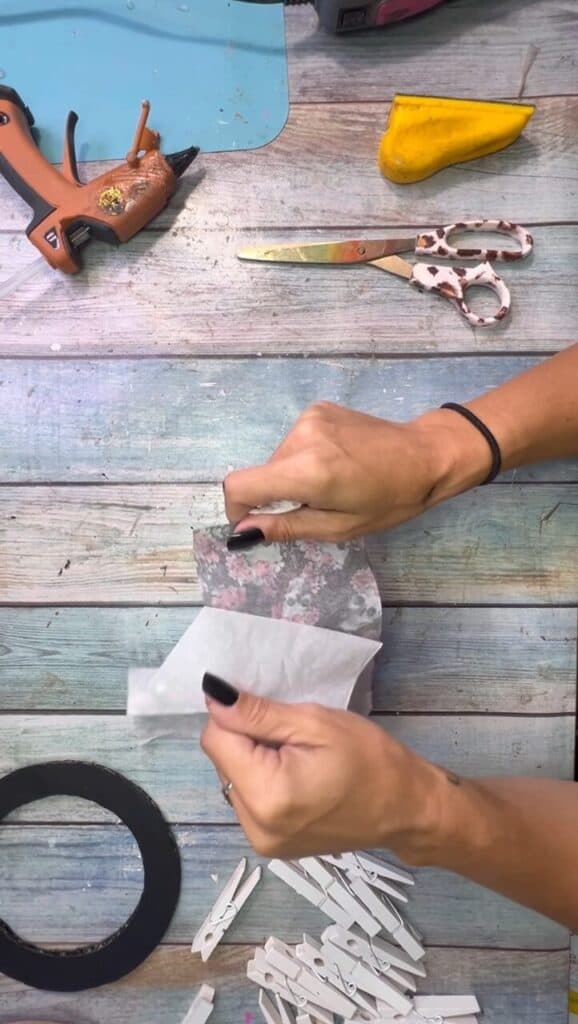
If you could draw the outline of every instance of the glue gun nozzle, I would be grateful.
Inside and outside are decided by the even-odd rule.
[[[199,149],[194,146],[173,154],[165,155],[165,159],[173,171],[177,178],[183,174],[194,160],[199,153]]]

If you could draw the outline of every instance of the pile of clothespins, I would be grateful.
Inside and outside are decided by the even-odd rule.
[[[408,873],[367,853],[355,852],[332,856],[310,857],[294,862],[271,860],[269,870],[334,922],[322,933],[320,942],[304,934],[303,941],[293,947],[271,936],[247,966],[247,977],[259,986],[259,1005],[266,1024],[335,1024],[335,1017],[354,1024],[369,1024],[374,1021],[402,1024],[478,1024],[479,1004],[474,995],[416,995],[416,978],[425,978],[423,938],[401,915],[397,904],[408,904],[407,888],[415,883]],[[262,868],[258,867],[243,881],[248,862],[241,860],[194,938],[192,949],[206,962],[260,881]],[[213,1008],[214,989],[203,985],[183,1024],[205,1024]]]

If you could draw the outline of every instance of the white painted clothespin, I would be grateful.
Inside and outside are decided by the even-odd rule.
[[[214,1008],[213,1004],[215,993],[215,989],[207,985],[202,985],[193,1002],[182,1024],[205,1024],[210,1016]]]
[[[443,1017],[437,1016],[434,1018],[426,1017],[414,1010],[408,1016],[401,1016],[396,1014],[393,1016],[382,1014],[379,1019],[379,1024],[479,1024],[479,1017],[470,1015],[457,1017]],[[359,1024],[355,1020],[347,1024]]]
[[[298,1014],[296,1020],[296,1024],[319,1024],[319,1022],[313,1017],[307,1014]]]
[[[479,1014],[482,1011],[478,1001],[474,995],[420,995],[415,997],[414,1010],[427,1020],[433,1020],[437,1017],[441,1017],[453,1022],[457,1018]]]
[[[310,971],[322,979],[327,981],[357,1004],[359,1011],[356,1015],[364,1019],[372,1019],[378,1016],[377,1002],[374,998],[359,990],[351,980],[343,975],[337,964],[325,957],[321,944],[308,935],[304,935],[302,943],[296,945],[296,954],[306,965]]]
[[[275,1000],[280,1018],[280,1024],[295,1024],[295,1016],[292,1011],[290,1006],[286,1003],[277,995],[275,995]]]
[[[247,865],[247,859],[243,858],[229,879],[194,938],[192,946],[192,952],[200,952],[203,962],[209,958],[257,885],[261,877],[262,872],[261,867],[257,867],[241,885]]]
[[[469,995],[447,995],[437,996],[419,995],[415,997],[412,1011],[405,1017],[400,1017],[394,1013],[390,1016],[384,1014],[380,1019],[397,1024],[477,1024],[477,1014],[481,1012],[480,1006],[475,996]]]
[[[347,929],[353,925],[354,919],[341,905],[337,903],[310,877],[299,867],[295,864],[276,859],[273,859],[268,866],[270,871],[292,888],[296,892],[319,909],[343,928]]]
[[[426,971],[422,964],[414,961],[401,949],[386,942],[379,937],[370,939],[356,927],[346,930],[337,925],[331,925],[321,934],[322,943],[330,943],[362,960],[372,969],[378,973],[385,974],[403,987],[407,985],[407,989],[415,990],[416,985],[411,976],[426,977]]]
[[[357,1006],[350,998],[339,991],[331,984],[310,971],[302,960],[297,957],[294,949],[277,939],[270,937],[265,944],[265,950],[267,963],[284,974],[287,983],[297,990],[304,992],[307,999],[321,1006],[329,1012],[348,1019],[355,1015]]]
[[[436,1016],[435,1018],[425,1017],[421,1014],[414,1011],[406,1018],[401,1018],[397,1017],[392,1019],[393,1024],[479,1024],[479,1020],[477,1016],[443,1017]]]
[[[390,1007],[399,1014],[406,1015],[413,1009],[414,1003],[399,987],[382,975],[377,974],[361,960],[330,943],[321,945],[321,954],[325,960],[334,963],[346,979],[364,992]]]
[[[265,950],[257,947],[254,954],[254,958],[247,963],[247,977],[262,988],[273,993],[285,1002],[297,1007],[300,1011],[314,1017],[322,1024],[334,1024],[333,1014],[317,1004],[309,998],[307,992],[289,980],[282,971],[279,971],[268,962]]]
[[[386,893],[393,898],[404,903],[408,903],[408,898],[405,892],[391,882],[397,882],[407,886],[415,885],[413,877],[400,868],[395,867],[369,854],[358,852],[340,854],[323,856],[321,859],[342,870],[349,879],[358,877],[374,888]]]
[[[478,1016],[469,1015],[464,1017],[460,1017],[446,1018],[446,1024],[479,1024],[479,1020]],[[422,1024],[422,1020],[417,1023]]]
[[[299,859],[299,865],[314,879],[327,895],[332,900],[343,908],[348,915],[370,936],[377,936],[381,930],[381,923],[372,916],[365,905],[352,893],[347,878],[330,864],[319,858],[313,857]]]
[[[298,1014],[296,1020],[296,1024],[319,1024],[319,1022],[313,1017],[307,1014]]]
[[[367,907],[372,915],[380,922],[382,926],[408,954],[415,962],[425,957],[425,950],[420,941],[417,931],[403,919],[398,909],[384,893],[379,894],[360,878],[353,878],[350,883],[352,891]]]
[[[258,1002],[261,1012],[267,1024],[295,1024],[295,1017],[287,1005],[283,1003],[279,996],[275,996],[275,1003],[263,988],[259,993]],[[283,1016],[279,1007],[283,1005]]]

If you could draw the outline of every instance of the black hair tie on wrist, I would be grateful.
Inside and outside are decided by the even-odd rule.
[[[494,435],[484,423],[469,409],[457,403],[448,402],[442,405],[441,408],[451,410],[461,415],[471,423],[480,432],[487,442],[490,448],[492,457],[492,465],[489,474],[481,483],[482,487],[492,482],[500,472],[502,467],[502,457],[499,445]]]
[[[179,898],[181,875],[180,855],[174,835],[158,807],[142,789],[115,771],[97,764],[73,761],[58,761],[25,766],[0,779],[0,822],[13,811],[33,801],[56,795],[80,797],[93,802],[117,815],[132,833],[141,853],[144,876],[143,891],[138,905],[125,923],[110,938],[78,948],[56,949],[41,948],[15,934],[5,921],[0,918],[0,972],[23,984],[48,991],[74,992],[111,983],[131,972],[151,954],[167,930]]]

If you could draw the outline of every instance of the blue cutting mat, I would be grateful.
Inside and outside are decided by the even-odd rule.
[[[150,127],[161,132],[163,152],[174,152],[194,144],[206,152],[259,148],[275,138],[286,122],[289,107],[283,9],[281,5],[261,7],[232,0],[51,0],[0,0],[0,81],[18,91],[32,111],[40,130],[42,150],[53,163],[61,160],[65,116],[70,108],[78,112],[77,144],[79,160],[124,158],[132,139],[142,98],[151,100]]]

